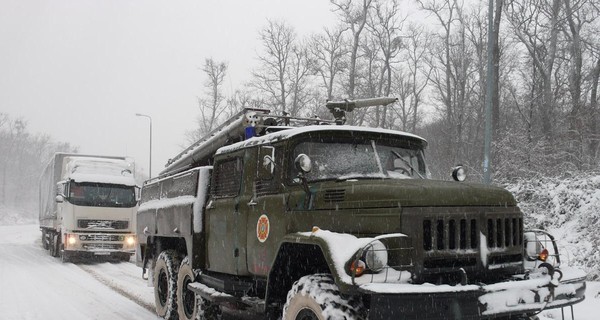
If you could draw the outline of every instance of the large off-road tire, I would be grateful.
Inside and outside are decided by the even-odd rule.
[[[327,274],[316,274],[302,277],[295,282],[288,294],[286,304],[284,305],[282,319],[285,320],[353,320],[364,319],[364,308],[361,300],[357,297],[349,297],[341,294],[338,287],[331,276]]]
[[[179,319],[182,320],[217,320],[221,319],[221,312],[220,307],[198,296],[192,291],[187,289],[188,284],[195,281],[196,277],[196,274],[191,267],[188,257],[185,257],[181,263],[178,274],[177,281],[177,303]]]
[[[196,320],[218,320],[222,319],[222,311],[220,306],[216,305],[209,301],[203,298],[199,298],[198,301],[199,304],[197,316]]]
[[[165,250],[159,254],[155,264],[153,282],[154,286],[155,306],[156,314],[168,320],[174,320],[178,319],[177,306],[177,276],[180,265],[180,258],[178,253],[173,250]]]
[[[187,285],[195,281],[195,275],[187,256],[182,260],[177,277],[177,303],[179,319],[182,320],[195,320],[198,315],[198,301],[195,293],[187,288]]]

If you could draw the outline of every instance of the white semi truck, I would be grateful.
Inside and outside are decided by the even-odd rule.
[[[48,163],[40,179],[39,196],[39,220],[43,247],[48,250],[53,257],[61,257],[64,263],[77,258],[89,258],[101,256],[128,261],[135,250],[135,217],[137,209],[136,182],[134,177],[135,167],[133,159],[124,157],[97,156],[65,153],[56,153]]]

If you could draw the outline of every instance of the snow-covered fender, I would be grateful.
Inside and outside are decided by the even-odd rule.
[[[312,232],[301,232],[286,235],[281,241],[269,275],[268,294],[273,295],[287,293],[294,281],[305,275],[319,273],[330,273],[341,291],[345,293],[357,293],[358,287],[353,282],[352,277],[346,269],[350,261],[354,259],[356,253],[366,245],[372,242],[375,238],[358,238],[350,234],[338,233],[314,228]]]

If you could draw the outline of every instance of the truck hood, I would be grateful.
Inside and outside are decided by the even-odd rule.
[[[362,180],[331,181],[318,184],[314,183],[310,186],[313,197],[313,208],[318,210],[323,209],[338,209],[400,207],[430,207],[469,206],[516,206],[516,202],[511,193],[504,189],[497,187],[482,184],[420,179],[416,180],[378,179],[370,180],[360,179]]]

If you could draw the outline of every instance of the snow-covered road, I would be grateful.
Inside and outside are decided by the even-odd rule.
[[[70,263],[62,264],[59,259],[50,257],[46,251],[42,249],[40,239],[41,235],[37,225],[24,225],[20,226],[0,226],[0,319],[5,320],[21,319],[25,320],[34,319],[52,320],[57,319],[108,319],[112,320],[131,319],[157,319],[153,310],[153,291],[141,277],[141,270],[133,263],[112,263],[106,262],[75,264]],[[575,306],[575,320],[600,320],[600,282],[588,282],[585,301]],[[541,320],[562,319],[560,310],[552,310],[541,313]],[[565,319],[571,319],[569,310],[565,310]]]
[[[141,277],[141,270],[132,263],[97,263],[83,264],[61,263],[59,259],[50,257],[41,246],[41,233],[36,225],[26,225],[24,226],[0,226],[0,319],[112,319],[156,319],[153,309],[153,295],[152,290]]]

